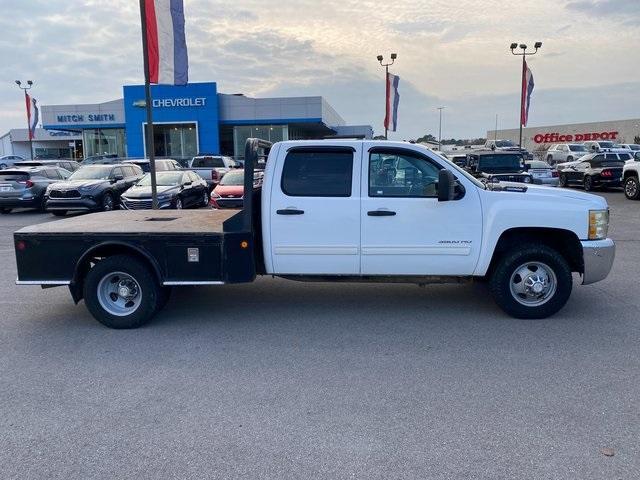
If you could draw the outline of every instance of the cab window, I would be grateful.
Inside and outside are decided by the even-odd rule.
[[[351,197],[353,168],[353,151],[349,149],[337,149],[321,149],[316,151],[304,149],[290,151],[285,158],[282,175],[281,188],[284,193],[289,196],[324,197]]]
[[[429,160],[421,156],[403,152],[394,153],[390,151],[390,153],[382,152],[371,153],[369,161],[369,197],[422,197],[426,198],[437,197],[437,182],[440,168]]]

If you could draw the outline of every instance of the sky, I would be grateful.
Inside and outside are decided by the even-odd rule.
[[[497,113],[499,128],[517,128],[521,63],[509,50],[510,43],[544,43],[537,55],[527,58],[536,83],[529,116],[529,126],[635,118],[640,118],[640,0],[476,0],[397,0],[393,2],[374,0],[185,0],[186,31],[190,62],[189,81],[217,81],[219,92],[263,96],[323,95],[349,124],[371,124],[377,135],[383,131],[384,103],[384,72],[375,57],[396,52],[399,58],[390,70],[401,77],[398,131],[389,135],[393,139],[412,139],[428,133],[438,134],[438,107],[443,105],[443,138],[483,138],[494,127]],[[41,104],[97,103],[122,97],[122,85],[143,83],[141,43],[138,2],[133,0],[2,0],[3,14],[0,18],[0,133],[26,125],[23,99],[13,80],[34,80],[33,94]]]

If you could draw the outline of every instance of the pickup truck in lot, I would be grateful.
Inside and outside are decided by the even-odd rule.
[[[497,304],[510,315],[520,318],[546,318],[565,306],[573,286],[573,271],[581,276],[583,285],[600,281],[608,275],[614,259],[615,245],[607,236],[609,216],[604,198],[576,191],[509,183],[483,184],[462,169],[420,145],[401,142],[357,140],[288,141],[272,144],[249,138],[245,150],[243,210],[151,211],[113,211],[26,227],[14,233],[19,285],[68,286],[75,303],[83,300],[95,319],[112,328],[135,328],[147,322],[163,307],[173,286],[234,284],[253,281],[259,274],[303,281],[439,283],[486,280]],[[267,156],[262,188],[254,190],[254,168],[261,156]]]

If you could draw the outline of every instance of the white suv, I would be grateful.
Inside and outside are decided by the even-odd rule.
[[[628,152],[628,150],[620,147],[614,143],[610,141],[589,141],[584,143],[584,145],[590,153],[597,152],[604,152],[623,153]]]
[[[557,144],[550,147],[547,151],[546,160],[550,165],[554,165],[558,163],[569,162],[577,159],[589,152],[585,146],[581,144]]]

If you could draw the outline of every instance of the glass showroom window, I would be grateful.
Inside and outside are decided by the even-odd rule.
[[[195,123],[180,123],[170,124],[154,123],[154,152],[157,157],[185,158],[192,157],[198,154],[197,129]],[[145,133],[148,127],[145,124]]]
[[[83,131],[83,148],[86,157],[103,154],[116,154],[120,157],[126,157],[126,148],[125,133],[124,129],[88,129]]]
[[[234,157],[239,158],[243,158],[246,141],[249,138],[258,138],[269,141],[273,143],[289,139],[288,130],[288,125],[254,125],[252,126],[234,126]]]

